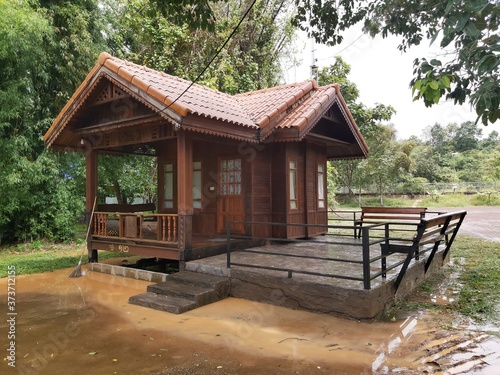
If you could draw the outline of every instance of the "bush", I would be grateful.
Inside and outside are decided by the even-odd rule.
[[[74,231],[76,218],[83,209],[83,200],[76,198],[72,192],[72,184],[69,178],[60,175],[57,161],[54,155],[48,152],[43,152],[36,160],[31,161],[24,157],[18,157],[15,161],[16,165],[9,172],[6,179],[0,184],[0,238],[3,242],[26,241],[31,241],[45,237],[54,241],[68,241],[74,238]]]

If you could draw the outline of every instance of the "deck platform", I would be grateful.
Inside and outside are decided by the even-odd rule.
[[[371,289],[364,289],[363,282],[297,273],[293,272],[303,270],[315,273],[352,275],[360,277],[363,265],[349,263],[329,262],[318,260],[278,256],[282,253],[318,256],[326,256],[334,258],[361,259],[360,248],[355,242],[360,240],[352,239],[353,245],[330,244],[327,237],[323,243],[302,242],[283,244],[272,244],[252,248],[252,253],[237,251],[231,252],[231,262],[234,263],[287,269],[292,272],[245,267],[234,265],[227,269],[227,255],[224,254],[192,261],[186,263],[186,270],[230,277],[231,281],[230,296],[258,301],[295,309],[299,309],[330,314],[355,319],[374,319],[396,301],[409,293],[430,275],[439,271],[448,260],[443,258],[443,250],[437,252],[429,269],[425,272],[425,256],[412,261],[397,291],[394,285],[400,266],[388,272],[385,279],[379,277],[371,281]],[[405,255],[395,254],[387,259],[389,265],[402,259]],[[370,271],[375,273],[380,271],[378,262],[372,264]],[[264,254],[263,252],[276,254]]]

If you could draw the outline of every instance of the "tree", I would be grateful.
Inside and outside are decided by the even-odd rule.
[[[462,152],[475,149],[478,147],[482,134],[482,130],[474,122],[468,121],[460,124],[456,130],[453,140],[456,152]]]
[[[281,58],[288,53],[294,30],[291,24],[290,6],[294,0],[258,0],[249,11],[245,19],[215,61],[209,65],[212,59],[234,30],[248,9],[248,3],[232,1],[211,4],[210,13],[213,17],[210,30],[193,28],[189,15],[181,17],[171,10],[179,8],[190,9],[189,1],[183,1],[184,5],[167,3],[161,6],[155,0],[138,0],[133,2],[127,1],[121,6],[107,6],[108,18],[113,19],[114,25],[110,34],[110,42],[116,55],[139,64],[190,80],[194,80],[208,67],[198,83],[232,94],[274,86],[282,77]]]
[[[484,125],[497,121],[500,116],[499,103],[500,99],[499,68],[500,61],[498,58],[500,37],[498,31],[500,12],[500,5],[497,1],[483,0],[464,1],[460,0],[425,0],[416,2],[393,0],[366,1],[362,0],[340,0],[336,2],[325,0],[295,0],[298,10],[295,22],[301,29],[306,30],[318,42],[330,45],[338,44],[343,40],[342,33],[350,27],[363,21],[365,30],[373,36],[378,35],[386,37],[390,34],[401,37],[399,49],[404,52],[426,39],[433,43],[438,40],[444,56],[428,61],[425,57],[414,61],[414,77],[410,84],[417,100],[422,99],[427,107],[437,104],[441,98],[451,99],[456,104],[462,104],[468,99]]]
[[[335,57],[335,63],[318,71],[318,84],[323,85],[338,83],[343,97],[352,114],[354,119],[365,137],[373,136],[378,133],[380,121],[388,121],[395,112],[394,107],[378,104],[371,109],[362,103],[358,102],[359,95],[359,91],[354,83],[348,79],[351,67],[340,57]],[[359,167],[360,160],[332,161],[333,169],[329,168],[330,172],[327,178],[336,180],[330,184],[347,188],[350,194],[354,196],[354,187],[359,185],[363,180],[363,176]]]
[[[95,32],[91,18],[98,14],[96,1],[71,2],[67,1],[2,1],[0,3],[0,64],[2,71],[0,78],[0,185],[0,235],[3,241],[27,240],[43,237],[66,241],[72,237],[75,222],[83,207],[81,196],[76,195],[74,181],[71,176],[62,172],[59,155],[46,151],[41,139],[62,104],[56,100],[67,98],[88,71],[87,61],[95,61],[92,50],[87,44],[94,45],[94,40],[83,37],[89,29],[89,35],[99,36],[100,32]]]

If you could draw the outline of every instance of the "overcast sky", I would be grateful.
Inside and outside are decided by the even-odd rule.
[[[397,112],[393,117],[391,121],[396,127],[399,139],[406,139],[413,135],[422,138],[424,128],[437,122],[444,126],[450,123],[461,123],[465,121],[475,121],[476,117],[475,112],[470,110],[470,105],[455,106],[452,102],[443,101],[439,104],[430,108],[426,108],[422,101],[413,102],[409,83],[413,76],[413,60],[418,57],[434,58],[440,51],[437,46],[430,46],[426,40],[419,46],[413,47],[404,54],[397,49],[398,39],[393,37],[386,39],[379,37],[374,39],[358,30],[349,30],[340,46],[328,47],[316,44],[315,58],[320,69],[333,63],[335,54],[340,54],[347,63],[351,65],[350,80],[356,84],[360,92],[360,101],[369,107],[377,103],[393,106]],[[311,42],[304,36],[297,43],[297,47],[304,51],[302,57],[302,66],[288,70],[285,76],[287,83],[306,80],[310,78],[311,52]],[[494,125],[482,126],[484,136],[494,130],[500,132],[500,125],[498,121]]]

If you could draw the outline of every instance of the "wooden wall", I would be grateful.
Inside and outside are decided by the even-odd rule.
[[[219,184],[218,169],[220,158],[240,158],[242,162],[242,171],[245,212],[245,221],[309,224],[327,224],[327,215],[326,208],[318,208],[317,195],[317,167],[319,163],[325,165],[325,195],[326,193],[326,151],[323,145],[303,141],[299,143],[277,143],[266,145],[257,145],[214,138],[197,136],[193,141],[193,162],[202,161],[202,208],[193,209],[193,234],[203,236],[220,236],[217,226]],[[245,229],[246,234],[252,234],[257,237],[297,238],[310,236],[324,232],[324,228],[286,227],[259,225],[248,225]],[[160,212],[176,213],[177,207],[167,210],[163,208],[163,164],[170,163],[176,164],[176,141],[169,140],[162,143],[158,149],[159,159],[159,175],[158,204]],[[289,191],[289,163],[292,159],[297,163],[297,186],[298,196],[297,209],[290,208]]]

